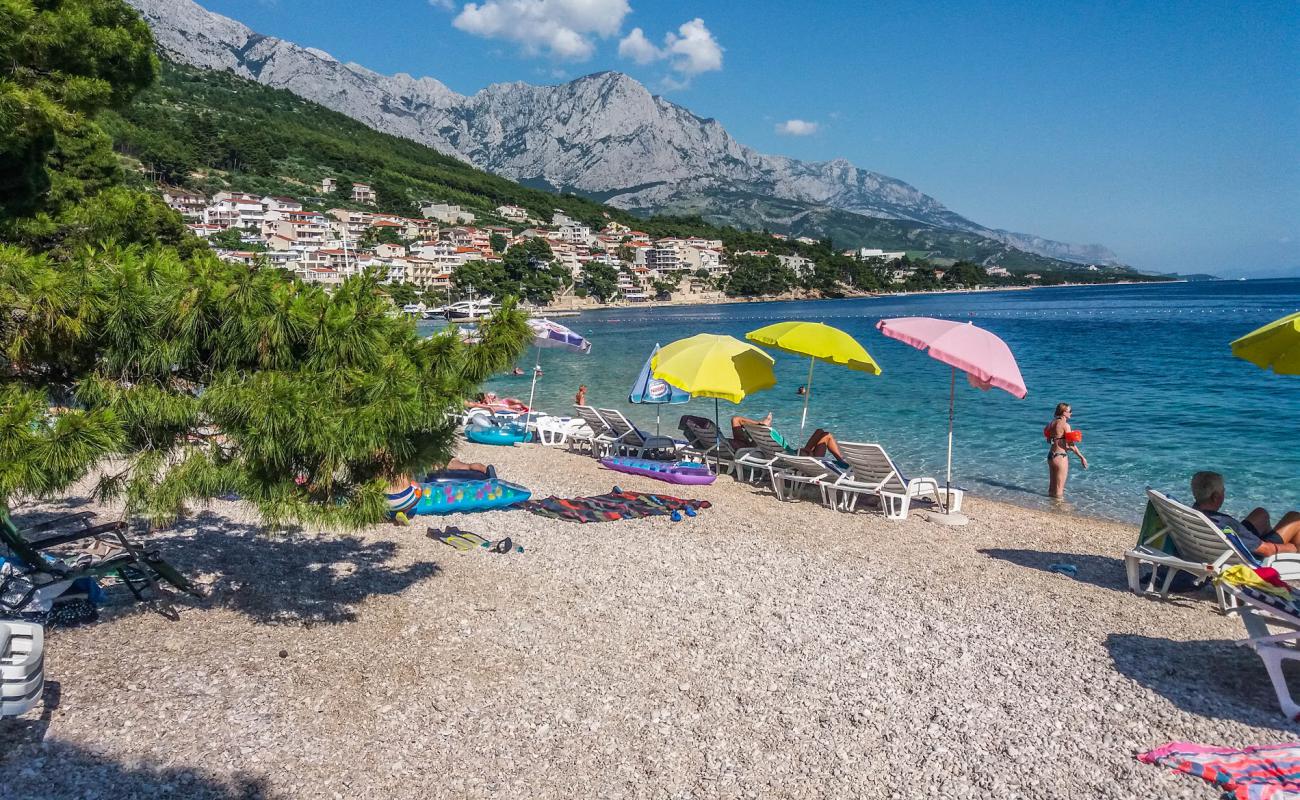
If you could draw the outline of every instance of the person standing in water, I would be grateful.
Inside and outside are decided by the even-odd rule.
[[[1088,468],[1088,463],[1077,444],[1081,439],[1081,433],[1073,431],[1069,423],[1072,413],[1072,407],[1067,403],[1059,403],[1056,407],[1054,420],[1045,427],[1043,432],[1049,443],[1049,449],[1047,457],[1049,476],[1049,497],[1059,499],[1063,498],[1069,470],[1069,456],[1072,451],[1078,457],[1084,470]]]
[[[586,405],[586,396],[587,388],[585,384],[581,384],[578,389],[574,401],[576,405]]]

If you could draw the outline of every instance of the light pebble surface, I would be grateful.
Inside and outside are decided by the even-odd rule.
[[[597,494],[612,486],[708,499],[713,507],[677,524],[663,518],[580,525],[513,511],[416,519],[413,527],[377,526],[358,534],[262,533],[246,506],[219,501],[156,540],[168,559],[210,587],[211,598],[186,604],[177,623],[139,606],[107,612],[99,624],[49,633],[46,677],[57,684],[58,708],[0,723],[0,797],[623,798],[1128,798],[1217,796],[1201,781],[1136,762],[1134,753],[1174,739],[1239,746],[1291,739],[1257,656],[1231,643],[1242,635],[1240,622],[1217,615],[1206,596],[1154,602],[1125,591],[1121,555],[1137,535],[1129,526],[969,499],[969,527],[832,512],[812,502],[781,503],[770,492],[721,478],[711,487],[679,487],[603,470],[590,458],[539,447],[496,448],[464,445],[461,458],[496,463],[501,476],[529,486],[536,496]],[[426,526],[447,524],[525,545],[525,554],[460,553],[423,535]],[[1054,561],[1078,565],[1077,580],[1046,571]]]

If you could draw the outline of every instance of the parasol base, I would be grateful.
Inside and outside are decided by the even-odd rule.
[[[922,512],[927,520],[933,523],[948,526],[963,526],[968,524],[970,520],[965,514],[955,511],[949,512],[928,511]]]

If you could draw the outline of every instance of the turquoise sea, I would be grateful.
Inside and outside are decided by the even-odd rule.
[[[1300,279],[1034,289],[999,292],[692,307],[602,310],[560,320],[594,342],[590,356],[544,350],[536,406],[554,413],[569,413],[576,386],[585,382],[592,405],[620,407],[641,424],[654,428],[656,407],[628,405],[628,390],[653,346],[705,331],[743,337],[746,332],[781,319],[823,321],[851,332],[883,366],[879,377],[818,364],[808,424],[830,428],[840,439],[881,442],[906,472],[944,477],[949,367],[874,330],[877,319],[900,316],[930,316],[973,321],[1002,337],[1015,353],[1030,392],[1024,401],[997,390],[982,392],[958,379],[954,481],[974,493],[1035,507],[1054,507],[1046,497],[1046,444],[1040,432],[1058,401],[1071,402],[1091,470],[1072,464],[1067,494],[1068,510],[1127,521],[1141,517],[1144,487],[1153,486],[1186,498],[1191,472],[1207,467],[1226,476],[1229,511],[1240,515],[1259,504],[1276,513],[1300,506],[1300,449],[1290,439],[1300,415],[1300,376],[1276,376],[1230,356],[1231,339],[1300,308]],[[738,412],[755,418],[774,411],[776,426],[792,440],[798,438],[801,403],[795,389],[806,380],[807,360],[775,352],[778,385],[735,406],[722,402],[723,418]],[[680,413],[713,414],[712,399],[663,408],[663,429],[674,433]],[[492,390],[527,400],[529,379],[505,376],[490,382]],[[520,362],[527,373],[534,350]]]

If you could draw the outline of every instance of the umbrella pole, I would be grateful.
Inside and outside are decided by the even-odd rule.
[[[535,364],[532,376],[532,381],[530,389],[530,395],[528,405],[528,410],[527,414],[533,415],[533,405],[537,380],[537,376],[540,369],[540,346],[536,350]]]
[[[815,364],[815,358],[810,358],[810,362],[807,381],[805,387],[803,411],[801,422],[801,433],[806,426],[806,422],[809,402],[812,390],[813,369]]]
[[[947,466],[945,489],[945,511],[951,497],[951,481],[955,399],[955,380],[956,370],[954,366],[951,370],[950,391],[949,422]]]
[[[662,404],[656,404],[656,435],[658,436],[660,433],[660,422],[661,410]]]

